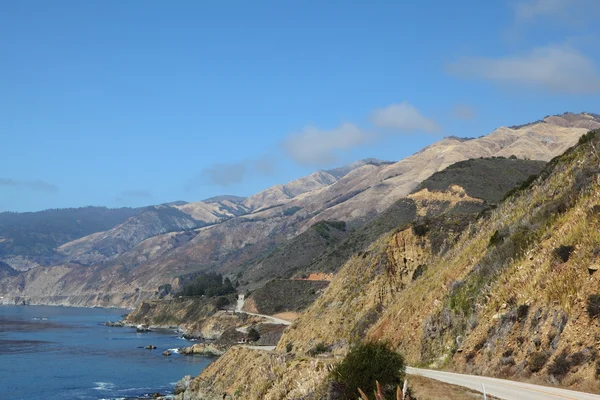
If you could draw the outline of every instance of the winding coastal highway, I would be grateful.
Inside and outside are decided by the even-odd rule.
[[[432,379],[464,387],[481,392],[483,383],[487,394],[505,400],[600,400],[600,395],[586,393],[552,387],[536,385],[514,381],[500,379],[473,375],[467,375],[431,370],[407,367],[406,372],[412,375],[418,375]]]
[[[235,312],[261,317],[268,320],[270,322],[274,324],[280,324],[288,326],[293,324],[292,323],[292,322],[278,318],[267,315],[258,314],[254,313],[247,312],[242,310],[243,307],[245,302],[245,299],[241,297],[238,297],[236,308],[235,307]]]

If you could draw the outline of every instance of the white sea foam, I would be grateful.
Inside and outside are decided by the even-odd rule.
[[[173,349],[168,349],[168,351],[172,353],[179,354],[179,349],[177,348],[171,348]]]
[[[114,389],[115,385],[114,383],[108,382],[94,382],[95,385],[98,385],[92,389],[97,390],[99,390],[106,391]]]

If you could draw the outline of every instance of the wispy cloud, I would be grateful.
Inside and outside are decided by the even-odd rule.
[[[417,108],[405,101],[398,104],[393,104],[384,108],[378,109],[372,113],[371,118],[374,125],[381,128],[389,128],[393,129],[399,133],[408,133],[421,132],[434,133],[440,131],[440,126],[433,120],[424,116]]]
[[[600,3],[596,0],[524,0],[515,3],[515,19],[517,23],[529,23],[536,19],[551,18],[566,20],[571,20],[575,19],[580,22],[584,22],[592,18],[600,12]]]
[[[566,11],[573,3],[577,3],[577,0],[534,0],[532,1],[523,1],[516,4],[515,11],[517,21],[528,21],[541,16],[554,16],[559,15]]]
[[[215,163],[205,168],[197,175],[189,180],[185,186],[185,191],[191,191],[199,187],[206,185],[214,185],[226,187],[241,183],[249,176],[254,175],[262,175],[264,176],[271,175],[275,172],[277,163],[275,157],[269,155],[265,155],[256,159],[244,160],[239,162],[223,163]]]
[[[322,129],[312,126],[305,127],[302,131],[290,134],[282,144],[285,153],[298,163],[302,165],[324,165],[331,164],[337,161],[339,156],[339,151],[346,151],[366,143],[369,139],[369,134],[362,130],[354,124],[346,123],[332,129]]]
[[[373,126],[366,129],[351,123],[344,123],[332,129],[324,129],[309,125],[299,132],[289,134],[282,143],[282,147],[286,155],[290,157],[293,161],[301,165],[322,167],[338,163],[342,154],[351,150],[369,143],[374,143],[390,135],[401,135],[415,133],[433,133],[441,131],[440,126],[432,119],[425,116],[414,106],[405,101],[400,103],[390,105],[386,107],[374,110],[369,116]]]
[[[464,104],[458,104],[456,105],[455,105],[452,111],[453,116],[458,119],[467,120],[471,120],[475,118],[476,114],[476,110],[472,107],[468,105]]]
[[[600,91],[600,75],[593,61],[576,49],[566,46],[548,46],[534,49],[528,54],[495,58],[475,57],[463,58],[448,66],[449,72],[463,78],[476,78],[488,80],[501,84],[507,84],[534,87],[542,89],[550,92],[578,94],[593,93]]]
[[[16,180],[8,178],[0,178],[0,186],[17,187],[30,189],[50,193],[55,193],[59,191],[58,186],[41,180]]]

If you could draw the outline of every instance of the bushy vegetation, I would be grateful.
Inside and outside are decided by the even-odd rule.
[[[286,216],[291,216],[302,209],[301,207],[297,206],[293,206],[289,208],[285,210],[284,209],[283,215]]]
[[[376,380],[380,383],[384,396],[391,398],[395,395],[396,387],[402,384],[405,374],[405,365],[404,358],[399,354],[393,351],[384,343],[364,343],[355,345],[346,356],[344,360],[333,369],[329,377],[332,382],[336,392],[340,394],[342,399],[356,399],[359,395],[358,388],[362,389],[366,393],[373,393],[376,388]]]
[[[330,347],[325,344],[326,343],[320,342],[313,348],[308,351],[308,354],[313,357],[320,354],[326,353],[330,351]]]
[[[588,361],[589,357],[584,352],[580,351],[569,355],[565,350],[557,356],[553,360],[548,367],[548,374],[553,376],[560,380],[562,380],[567,373],[569,373],[572,368],[580,365]]]
[[[215,272],[200,273],[196,278],[181,289],[180,296],[208,296],[206,297],[223,296],[235,292],[235,290],[229,278],[223,279],[222,275]]]
[[[539,352],[535,352],[531,354],[528,361],[529,361],[529,370],[534,373],[539,371],[543,368],[546,363],[548,359],[548,355],[546,352],[540,351]]]
[[[593,139],[597,136],[598,130],[592,130],[585,134],[580,137],[578,141],[579,145],[585,144]]]
[[[545,163],[541,161],[522,160],[514,158],[494,157],[490,158],[471,159],[455,163],[444,170],[436,173],[419,185],[416,191],[427,189],[431,191],[444,191],[454,184],[463,188],[468,195],[485,200],[489,203],[498,203],[504,199],[507,192],[516,187],[528,187],[531,182],[544,167]],[[494,182],[493,186],[490,182]]]
[[[230,299],[224,296],[222,296],[218,298],[215,304],[215,305],[218,309],[222,309],[227,306],[231,304],[231,303]]]
[[[587,312],[590,318],[595,319],[595,318],[600,319],[600,294],[593,294],[595,295],[590,295],[587,300]]]
[[[257,342],[260,338],[261,337],[259,332],[254,328],[249,328],[247,335],[248,340],[252,342]]]
[[[559,260],[563,262],[567,262],[569,259],[571,254],[574,250],[574,246],[570,245],[562,245],[554,249],[553,253],[555,257]]]
[[[329,239],[330,234],[330,230],[333,229],[340,231],[346,231],[346,223],[343,221],[321,221],[312,226],[317,233],[325,239]]]

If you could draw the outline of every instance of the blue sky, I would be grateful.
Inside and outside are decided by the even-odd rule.
[[[137,206],[177,200],[195,201],[219,194],[248,195],[321,169],[342,165],[368,156],[396,161],[445,136],[481,136],[502,125],[520,124],[565,111],[600,111],[600,30],[594,22],[600,15],[600,3],[595,0],[435,1],[179,1],[19,1],[0,1],[0,210],[23,211],[90,205]]]

